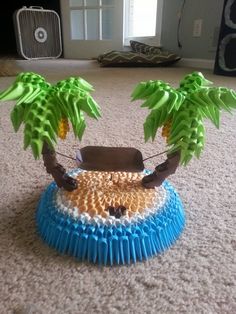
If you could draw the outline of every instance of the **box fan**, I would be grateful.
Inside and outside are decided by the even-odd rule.
[[[15,28],[15,34],[17,46],[17,51],[19,55],[26,59],[36,59],[57,58],[61,55],[62,51],[61,34],[60,19],[58,14],[52,10],[45,10],[41,7],[32,6],[28,8],[24,7],[15,11],[13,15],[13,19]]]

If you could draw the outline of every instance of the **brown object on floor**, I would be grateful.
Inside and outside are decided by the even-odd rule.
[[[139,172],[144,169],[143,159],[142,155],[140,151],[134,148],[128,147],[113,147],[91,146],[85,146],[77,153],[77,157],[79,152],[80,154],[79,158],[81,162],[77,159],[78,165],[81,169],[87,170],[104,171],[116,171]]]
[[[147,190],[142,186],[141,181],[143,177],[143,173],[119,172],[110,172],[86,171],[78,174],[76,178],[78,183],[78,188],[71,192],[61,190],[61,195],[63,204],[78,209],[78,213],[88,212],[90,216],[100,215],[105,218],[110,215],[119,218],[123,215],[127,214],[130,218],[135,213],[142,213],[145,208],[153,208],[158,195],[158,193],[155,189]]]

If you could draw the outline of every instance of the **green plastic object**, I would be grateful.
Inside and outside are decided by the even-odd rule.
[[[83,79],[79,77],[78,78],[72,77],[61,81],[54,85],[48,84],[41,75],[30,72],[25,72],[18,75],[14,83],[6,90],[0,93],[0,100],[13,100],[17,101],[11,113],[11,120],[16,133],[23,122],[24,124],[24,149],[31,146],[35,159],[39,158],[42,152],[43,144],[45,141],[52,149],[57,141],[59,123],[62,118],[68,119],[72,124],[74,135],[81,140],[86,126],[84,114],[85,113],[92,118],[98,119],[101,115],[101,111],[99,106],[91,96],[90,93],[94,89],[91,85]]]
[[[181,155],[180,164],[187,165],[193,156],[199,157],[204,147],[205,135],[205,129],[203,123],[205,118],[209,118],[218,129],[220,122],[220,111],[225,110],[231,113],[231,110],[236,108],[236,93],[234,90],[222,87],[208,87],[213,83],[206,79],[201,72],[194,72],[184,77],[180,82],[179,88],[175,89],[168,84],[161,80],[142,82],[137,85],[131,96],[133,100],[141,99],[145,101],[140,107],[147,107],[151,111],[147,117],[144,126],[145,141],[150,139],[154,140],[156,135],[157,129],[165,125],[166,123],[171,122],[170,133],[167,139],[168,153],[180,151]]]

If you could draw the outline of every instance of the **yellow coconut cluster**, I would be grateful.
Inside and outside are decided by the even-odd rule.
[[[109,215],[108,208],[110,206],[115,207],[122,206],[126,207],[126,214],[130,217],[137,212],[142,213],[145,208],[152,208],[157,198],[157,193],[155,189],[146,189],[141,185],[141,181],[144,175],[139,173],[113,172],[85,171],[87,172],[82,172],[77,176],[78,188],[72,192],[64,191],[63,199],[69,203],[73,207],[77,207],[80,213],[87,212],[92,218],[96,215],[100,215],[105,218]]]
[[[60,138],[64,140],[66,137],[68,131],[69,133],[69,126],[68,119],[66,118],[62,118],[59,123],[58,130],[58,134],[59,138]]]
[[[162,136],[166,138],[167,141],[170,135],[171,125],[171,120],[170,120],[166,122],[162,129]]]

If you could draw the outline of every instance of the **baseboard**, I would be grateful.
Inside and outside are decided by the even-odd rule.
[[[201,68],[205,69],[209,69],[213,70],[214,69],[214,65],[215,61],[214,60],[206,59],[201,59],[187,58],[183,58],[177,62],[176,65],[176,66],[185,67]]]

